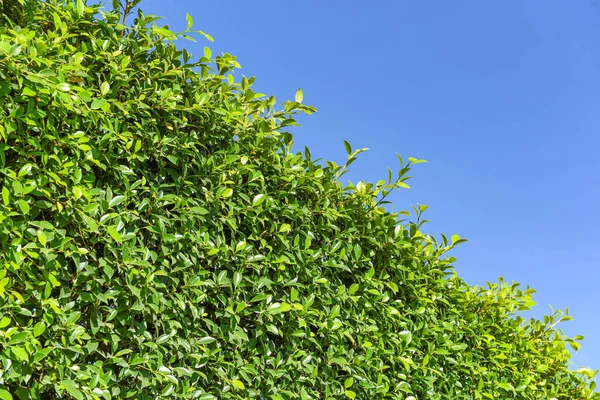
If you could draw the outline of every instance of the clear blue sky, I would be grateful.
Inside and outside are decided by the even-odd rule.
[[[387,167],[397,168],[396,153],[430,160],[414,170],[413,189],[396,194],[393,200],[399,210],[420,202],[430,206],[428,234],[457,233],[471,240],[455,251],[457,272],[473,285],[502,276],[536,288],[536,317],[550,312],[549,304],[556,308],[568,307],[575,320],[562,325],[568,335],[584,334],[583,348],[573,357],[574,369],[583,365],[600,370],[600,233],[600,9],[597,1],[512,0],[500,1],[368,1],[306,0],[301,2],[230,0],[144,0],[140,6],[147,13],[162,15],[173,30],[184,29],[186,11],[194,17],[195,27],[214,35],[213,52],[228,52],[238,56],[244,75],[257,77],[256,88],[263,93],[274,94],[281,100],[292,99],[297,88],[304,88],[305,103],[317,106],[318,114],[302,119],[303,127],[295,132],[297,147],[308,145],[313,155],[341,162],[345,159],[344,138],[354,146],[371,148],[354,166],[349,179],[375,181],[386,177]],[[206,41],[179,42],[199,57]]]

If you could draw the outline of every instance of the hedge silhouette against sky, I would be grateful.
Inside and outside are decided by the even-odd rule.
[[[308,149],[296,153],[288,127],[296,126],[294,115],[316,111],[303,103],[302,91],[278,108],[274,97],[252,91],[253,78],[241,77],[234,55],[214,55],[207,46],[198,58],[173,43],[179,38],[211,37],[194,29],[191,15],[185,32],[173,33],[154,17],[134,8],[138,2],[117,4],[112,12],[77,1],[12,0],[5,2],[0,30],[0,332],[0,399],[153,399],[157,398],[238,399],[254,398],[273,399],[585,399],[594,398],[593,370],[569,371],[567,345],[577,348],[579,337],[567,338],[555,325],[571,317],[561,312],[528,322],[517,314],[533,305],[531,289],[501,281],[484,288],[467,286],[452,270],[453,258],[445,253],[464,240],[457,236],[436,238],[422,232],[424,206],[414,208],[414,213],[388,211],[385,198],[393,190],[407,188],[410,169],[423,160],[399,157],[400,169],[378,182],[343,183],[343,175],[362,150],[344,142],[348,155],[346,165],[312,159]]]

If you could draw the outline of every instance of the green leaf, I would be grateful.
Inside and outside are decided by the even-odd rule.
[[[278,302],[270,304],[266,311],[270,314],[277,314],[291,310],[291,306],[289,304],[285,303],[279,303]]]
[[[298,89],[295,95],[295,101],[299,103],[301,103],[302,102],[304,97],[303,98],[303,93],[302,89]]]
[[[10,339],[9,344],[16,344],[25,342],[29,336],[29,332],[25,331],[20,331],[22,332],[15,333]]]
[[[33,363],[38,362],[40,361],[49,355],[52,349],[50,348],[46,348],[35,352],[33,358]]]
[[[235,249],[236,252],[240,252],[240,251],[244,250],[247,245],[247,242],[243,240],[241,241],[240,241],[236,244]]]
[[[18,173],[18,178],[21,178],[25,176],[30,174],[31,171],[33,166],[32,164],[24,164],[20,169]]]
[[[247,259],[247,261],[251,262],[255,262],[264,260],[266,258],[264,255],[260,254],[256,254],[256,255],[249,256]]]
[[[285,223],[280,226],[279,232],[284,233],[289,232],[291,229],[291,225],[286,223]]]
[[[29,355],[25,349],[26,348],[20,347],[11,347],[11,352],[19,359],[23,361],[28,361],[29,357]]]
[[[264,202],[266,198],[267,197],[263,194],[259,194],[255,196],[252,202],[252,206],[254,207],[258,206]]]
[[[172,337],[168,334],[163,334],[156,340],[156,344],[162,344],[167,342]]]
[[[84,0],[77,0],[76,4],[76,8],[78,16],[82,16],[84,12],[85,8],[85,5]]]
[[[8,54],[10,56],[16,56],[20,54],[22,49],[22,46],[17,44],[13,44],[9,49]]]
[[[37,233],[37,237],[41,245],[45,247],[47,242],[47,238],[46,235],[43,230],[38,230]]]
[[[173,393],[175,389],[175,385],[171,383],[165,387],[161,393],[162,396],[169,396]]]
[[[10,203],[10,193],[7,187],[5,186],[3,186],[2,191],[2,196],[4,205],[8,206]]]
[[[118,242],[122,242],[122,237],[121,235],[117,230],[115,225],[107,227],[107,231],[112,238],[116,241]]]
[[[186,13],[187,28],[185,28],[189,31],[193,26],[193,20],[192,16],[188,13]]]
[[[112,198],[109,203],[109,207],[111,208],[121,203],[125,200],[125,196],[121,195],[119,195]]]
[[[513,391],[515,389],[508,383],[503,382],[499,382],[498,381],[497,386],[505,390],[509,391]]]
[[[61,84],[57,84],[56,87],[58,90],[66,92],[70,91],[71,87],[68,83],[59,83]]]
[[[206,103],[210,100],[210,96],[211,97],[209,93],[203,93],[198,96],[198,106],[200,106]]]
[[[406,330],[399,332],[399,336],[400,334],[403,338],[404,336],[405,344],[405,345],[409,345],[412,341],[412,334],[410,331]]]
[[[345,140],[344,139],[344,144],[347,154],[350,155],[352,154],[352,148],[349,142]]]
[[[232,381],[232,385],[236,388],[241,390],[245,389],[245,386],[243,382],[237,379],[235,379]]]
[[[100,91],[102,96],[106,95],[109,92],[110,88],[110,84],[106,81],[102,83],[100,87]],[[92,108],[95,108],[94,106],[94,104],[92,104]],[[101,106],[96,108],[101,108],[103,105]],[[98,100],[100,100],[99,98]]]
[[[82,218],[88,227],[90,231],[95,232],[97,232],[99,227],[95,220],[86,215],[82,215]]]
[[[25,87],[22,92],[22,94],[23,96],[34,97],[36,96],[37,92],[36,92],[30,88],[29,87]]]
[[[239,285],[242,279],[242,274],[238,271],[236,271],[233,276],[233,284],[236,289]]]
[[[23,186],[19,181],[15,180],[12,183],[12,185],[13,191],[16,196],[19,196],[23,194]]]
[[[409,161],[412,165],[413,164],[428,163],[427,162],[426,160],[422,160],[411,157],[409,157]]]
[[[200,30],[199,30],[195,32],[202,35],[211,42],[214,42],[214,40],[212,36]]]
[[[91,109],[100,109],[104,107],[107,103],[107,102],[104,98],[100,98],[94,100],[91,105]]]
[[[43,321],[41,321],[35,324],[33,331],[34,335],[36,337],[42,336],[41,335],[45,332],[46,328],[45,324]]]
[[[215,341],[216,341],[216,339],[212,337],[208,336],[206,337],[202,337],[204,338],[199,339],[198,343],[203,345],[205,344],[209,344]]]
[[[209,212],[206,208],[200,207],[193,207],[189,209],[191,210],[191,211],[200,215],[204,215],[209,214]]]
[[[224,198],[231,197],[233,193],[233,189],[229,188],[225,188],[221,193],[221,195],[220,197]]]
[[[0,388],[0,400],[13,400],[13,398],[9,391],[6,390],[2,388]]]
[[[154,25],[152,28],[152,33],[155,35],[161,36],[165,39],[170,40],[175,40],[176,36],[172,31],[165,27],[161,27]]]
[[[8,317],[5,316],[0,319],[0,329],[2,329],[10,325],[11,321],[12,320]]]
[[[82,197],[83,193],[82,189],[81,188],[76,186],[77,187],[73,187],[73,193],[74,197],[76,200]]]
[[[9,82],[0,82],[0,97],[4,97],[10,94],[11,90],[11,86]]]
[[[21,199],[18,201],[18,205],[20,209],[24,214],[28,214],[30,211],[30,207],[26,200]]]
[[[247,305],[246,303],[242,302],[241,302],[236,306],[235,313],[239,313],[245,309]]]
[[[250,303],[261,301],[266,299],[267,297],[266,295],[262,294],[258,294],[251,298]]]
[[[426,354],[423,359],[422,364],[423,366],[427,366],[429,363],[430,358],[428,354]]]

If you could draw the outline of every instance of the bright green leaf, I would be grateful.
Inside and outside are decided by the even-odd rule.
[[[18,201],[18,205],[20,209],[24,214],[28,214],[30,211],[30,207],[26,200],[21,199]]]
[[[253,207],[259,206],[261,204],[266,200],[266,196],[263,194],[259,194],[255,196],[252,202]]]
[[[58,90],[66,92],[70,91],[71,87],[68,83],[61,83],[56,86],[56,87]]]
[[[190,30],[193,26],[193,20],[192,16],[188,13],[186,13],[187,28],[185,29]]]
[[[37,233],[37,237],[39,241],[42,246],[46,246],[47,240],[46,234],[45,234],[43,230],[38,230]]]
[[[100,91],[102,96],[106,95],[109,92],[110,88],[110,84],[106,81],[102,83],[100,87]],[[92,104],[92,108],[100,108],[103,106],[98,107],[94,107],[94,104]]]
[[[109,234],[115,241],[120,242],[122,241],[122,237],[120,233],[117,230],[115,226],[109,226],[108,228],[107,226],[107,231]]]
[[[116,206],[123,202],[125,200],[125,196],[121,195],[120,195],[112,198],[109,203],[109,207],[111,208]]]
[[[10,203],[10,194],[9,189],[5,186],[3,186],[2,191],[2,196],[4,205],[8,206]]]
[[[91,109],[100,109],[104,107],[107,103],[107,102],[104,98],[94,99],[91,105]]]
[[[23,361],[28,361],[29,357],[29,355],[25,349],[26,348],[20,347],[11,347],[10,349],[13,354],[19,359]]]
[[[236,388],[241,390],[245,389],[245,386],[243,382],[237,379],[235,379],[232,381],[232,385]]]
[[[279,232],[284,233],[289,232],[291,229],[291,225],[286,223],[285,223],[283,224],[282,224],[279,230]]]

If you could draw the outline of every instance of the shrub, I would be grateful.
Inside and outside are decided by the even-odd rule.
[[[527,322],[517,312],[530,308],[532,290],[501,281],[486,288],[470,287],[454,273],[447,252],[463,240],[458,237],[436,239],[421,231],[421,205],[411,223],[406,212],[389,212],[384,199],[394,189],[405,187],[411,167],[421,160],[400,158],[400,172],[376,183],[342,184],[341,177],[360,152],[345,143],[349,158],[344,166],[312,159],[309,150],[294,152],[288,127],[296,125],[295,114],[315,111],[302,103],[302,92],[278,109],[274,98],[252,91],[253,78],[233,78],[239,64],[231,54],[213,56],[207,47],[199,61],[173,44],[176,39],[205,33],[193,30],[190,16],[186,32],[176,33],[155,24],[158,18],[138,11],[134,21],[124,19],[138,3],[115,4],[113,12],[67,0],[6,0],[0,34],[0,247],[0,399],[153,399],[157,398],[238,399],[463,399],[502,398],[574,400],[593,397],[592,370],[568,371],[569,345],[578,347],[577,338],[567,338],[553,326],[569,316],[560,313]]]

